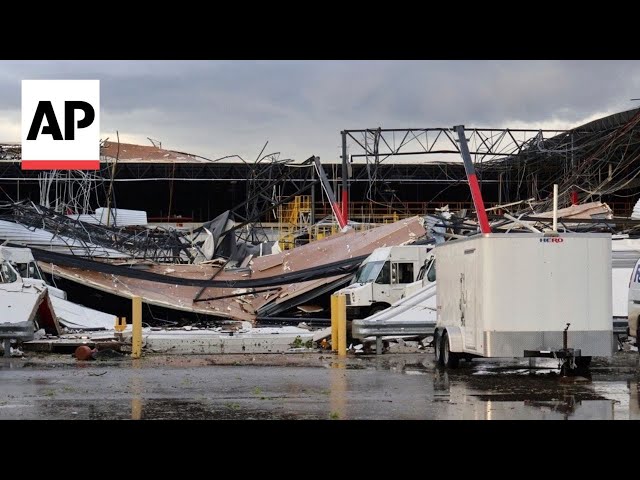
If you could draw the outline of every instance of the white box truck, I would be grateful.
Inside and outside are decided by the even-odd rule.
[[[364,318],[388,308],[396,302],[423,287],[423,283],[433,282],[435,278],[430,280],[428,272],[433,261],[432,244],[395,246],[377,248],[362,263],[350,285],[337,292],[346,295],[347,314],[349,318]]]
[[[546,357],[567,358],[564,368],[588,367],[592,356],[611,356],[615,349],[612,325],[611,234],[500,234],[490,233],[438,245],[434,250],[437,261],[437,318],[434,339],[437,363],[455,368],[460,358],[485,357]]]
[[[636,338],[636,345],[640,345],[640,260],[638,260],[632,270],[629,282],[628,297],[628,334]]]

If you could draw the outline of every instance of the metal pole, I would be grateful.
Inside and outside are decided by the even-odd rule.
[[[346,131],[342,131],[342,197],[342,217],[345,223],[349,222],[348,221],[348,181],[347,179],[348,175],[347,152],[347,135]]]
[[[481,232],[484,234],[491,233],[491,229],[488,220],[473,163],[468,147],[464,127],[463,125],[459,125],[452,128],[457,132],[459,140],[459,147],[471,191],[472,197],[477,214]]]
[[[132,358],[137,359],[141,357],[142,339],[142,302],[140,296],[134,296],[132,299]]]
[[[111,211],[111,199],[113,188],[113,184],[115,176],[117,164],[118,163],[120,146],[119,139],[119,133],[120,132],[116,131],[117,137],[117,149],[115,161],[113,162],[110,181],[107,197],[107,219],[106,226],[109,227],[111,223],[110,221]]]
[[[311,201],[310,222],[312,227],[315,223],[315,201],[316,203],[315,189],[316,173],[315,169],[312,169],[312,178],[311,197]]]
[[[557,232],[557,220],[558,198],[558,185],[554,183],[553,190],[553,227],[552,227],[554,232]]]
[[[331,347],[334,352],[338,351],[338,304],[337,295],[333,294],[331,297]]]
[[[325,191],[329,201],[331,205],[332,210],[341,229],[346,226],[346,222],[340,209],[332,189],[325,172],[321,165],[319,157],[315,156],[314,160],[316,168],[318,174],[322,185]]]
[[[346,356],[347,343],[346,318],[346,298],[344,294],[337,295],[338,327],[338,356]]]

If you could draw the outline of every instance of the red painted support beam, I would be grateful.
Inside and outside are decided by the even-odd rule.
[[[477,177],[474,172],[474,174],[468,176],[468,180],[471,191],[472,196],[478,217],[480,228],[482,233],[491,233],[491,229],[489,224],[487,215],[485,210]],[[481,205],[481,208],[478,208],[478,205]]]
[[[475,170],[468,147],[463,124],[452,128],[457,132],[459,140],[459,149],[463,160],[466,173],[478,219],[480,225],[480,229],[483,234],[491,233],[491,229],[488,220]]]
[[[342,218],[346,225],[348,221],[348,192],[344,190],[342,192],[342,204],[341,202],[342,210]]]

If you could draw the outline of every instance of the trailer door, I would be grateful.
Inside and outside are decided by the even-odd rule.
[[[461,324],[464,325],[464,339],[465,349],[475,349],[477,344],[476,339],[479,334],[477,326],[476,302],[477,280],[477,259],[476,248],[464,249],[464,272],[461,276],[460,282],[461,292],[460,296],[461,312]]]

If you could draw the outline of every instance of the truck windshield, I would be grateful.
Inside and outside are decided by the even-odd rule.
[[[35,262],[30,262],[28,263],[12,263],[12,265],[19,273],[22,278],[27,278],[42,279],[40,272]]]
[[[18,278],[15,272],[8,262],[4,261],[5,262],[0,263],[0,283],[11,283],[16,282]]]
[[[436,280],[435,259],[433,256],[428,260],[427,259],[421,268],[418,275],[416,280],[420,280],[424,279],[426,273],[426,277],[429,282],[433,282]]]
[[[369,283],[374,281],[378,276],[385,262],[383,261],[372,262],[363,264],[359,269],[357,273],[355,278],[354,283]]]

